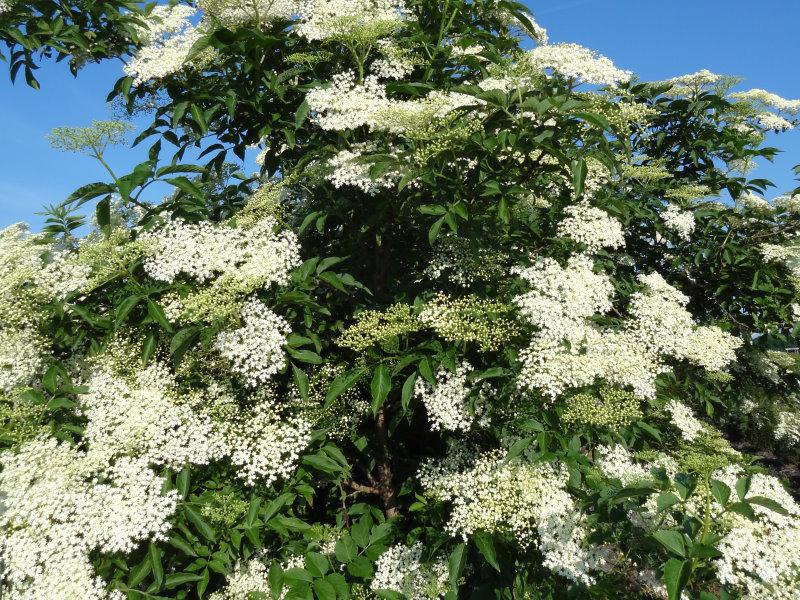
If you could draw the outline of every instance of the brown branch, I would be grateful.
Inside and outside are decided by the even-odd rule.
[[[388,443],[385,408],[381,407],[376,416],[376,434],[379,453],[377,465],[378,485],[378,490],[383,502],[386,514],[389,519],[398,515],[396,491],[394,487],[388,447]]]
[[[344,486],[355,492],[359,492],[374,495],[381,495],[380,489],[374,486],[364,485],[351,480],[346,480],[342,482],[343,486]]]

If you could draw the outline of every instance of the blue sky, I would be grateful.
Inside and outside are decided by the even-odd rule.
[[[703,69],[744,77],[742,88],[761,87],[788,98],[800,98],[800,39],[795,28],[800,21],[800,0],[673,0],[529,0],[538,22],[549,30],[552,42],[576,42],[607,55],[620,67],[632,70],[643,79],[662,79]],[[0,149],[0,227],[23,220],[38,228],[42,218],[34,214],[45,204],[59,202],[80,185],[104,179],[104,171],[89,158],[51,150],[45,136],[54,127],[83,125],[92,120],[112,117],[104,99],[121,72],[121,63],[115,61],[89,66],[74,80],[64,64],[46,64],[37,72],[43,88],[35,92],[21,82],[12,87],[4,72],[0,81],[0,113],[4,118]],[[756,173],[777,183],[777,192],[795,188],[791,167],[800,162],[800,131],[791,131],[769,142],[785,151],[771,164],[764,164]],[[145,158],[146,148],[109,152],[109,162],[122,173]]]

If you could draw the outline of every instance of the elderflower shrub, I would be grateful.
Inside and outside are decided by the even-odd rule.
[[[773,158],[765,133],[796,124],[797,103],[760,90],[739,93],[737,79],[702,71],[663,82],[643,82],[586,47],[548,42],[545,30],[519,4],[489,0],[440,2],[380,0],[201,2],[140,8],[111,1],[53,8],[46,16],[24,2],[0,32],[27,73],[54,48],[76,68],[90,57],[121,56],[127,65],[112,93],[121,112],[153,120],[142,137],[157,137],[134,172],[77,189],[66,205],[51,208],[42,235],[16,225],[0,233],[0,463],[0,499],[12,498],[13,523],[0,514],[0,537],[7,576],[0,594],[14,598],[214,597],[437,598],[458,595],[540,597],[797,597],[796,538],[800,513],[790,494],[756,464],[762,455],[780,469],[793,457],[797,410],[798,218],[794,191],[770,202],[758,195],[768,183],[751,178],[751,165]],[[124,136],[120,125],[64,130],[58,143],[106,162],[101,150]],[[237,173],[227,165],[256,146],[256,174]],[[70,210],[97,201],[94,217],[84,219]],[[183,164],[192,146],[205,166]],[[160,200],[155,181],[177,188]]]

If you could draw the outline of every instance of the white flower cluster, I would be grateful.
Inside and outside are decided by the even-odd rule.
[[[408,600],[430,600],[442,597],[449,591],[449,574],[448,565],[445,559],[441,558],[436,559],[432,564],[421,562],[424,548],[422,542],[417,542],[411,547],[398,544],[393,546],[380,555],[376,563],[375,573],[370,584],[371,590],[390,590],[401,594]]]
[[[496,276],[502,276],[506,270],[504,262],[508,259],[507,255],[484,248],[473,248],[468,240],[451,232],[447,232],[439,236],[434,247],[434,251],[422,274],[430,279],[435,280],[443,279],[454,285],[465,288],[478,281],[484,281]]]
[[[262,593],[266,597],[271,597],[268,569],[265,563],[257,559],[251,559],[244,563],[238,562],[233,571],[226,575],[226,584],[225,588],[210,595],[208,600],[250,600]]]
[[[0,280],[2,295],[0,302],[13,303],[9,295],[22,288],[37,287],[35,293],[44,302],[54,300],[64,300],[68,295],[82,290],[87,286],[91,273],[91,266],[78,262],[76,255],[65,250],[58,250],[49,245],[44,245],[42,236],[31,234],[27,226],[21,222],[0,230]],[[13,315],[5,314],[6,318]]]
[[[8,328],[0,327],[0,391],[7,393],[18,387],[27,386],[32,384],[37,375],[42,374],[45,363],[45,340],[30,326]]]
[[[418,100],[394,100],[387,97],[385,85],[381,83],[379,77],[387,77],[380,72],[367,76],[363,82],[357,82],[354,71],[346,71],[334,75],[330,83],[325,86],[312,89],[306,96],[311,120],[324,130],[343,131],[365,126],[372,130],[400,133],[446,115],[463,107],[478,104],[476,99],[466,94],[435,91]],[[380,62],[380,71],[387,65]],[[401,68],[395,65],[393,71]]]
[[[238,414],[226,422],[218,423],[224,437],[231,462],[239,468],[238,476],[249,485],[261,484],[270,485],[280,478],[289,478],[292,474],[302,451],[310,441],[310,425],[301,418],[289,417],[277,413],[269,402],[258,404],[250,410]]]
[[[373,126],[375,113],[388,105],[385,87],[375,75],[368,76],[362,83],[357,83],[354,71],[347,71],[334,75],[330,83],[325,87],[318,87],[308,92],[306,99],[313,122],[323,129],[337,131],[352,129],[365,125]]]
[[[80,397],[80,410],[88,421],[84,435],[93,452],[103,456],[130,454],[146,458],[147,462],[179,469],[185,464],[207,464],[222,457],[226,449],[210,418],[195,411],[177,393],[177,383],[167,368],[160,363],[154,363],[136,374],[134,381],[128,382],[103,366],[96,369],[85,382],[90,391]]]
[[[518,307],[521,315],[531,323],[554,337],[562,336],[572,344],[579,344],[586,334],[585,320],[597,313],[604,314],[612,308],[611,298],[613,287],[607,275],[594,273],[592,259],[584,255],[575,255],[569,259],[566,267],[561,267],[556,260],[549,258],[540,259],[530,267],[512,269],[512,273],[519,276],[530,284],[532,290],[513,299]]]
[[[159,230],[142,234],[143,240],[152,245],[153,251],[144,263],[145,270],[153,279],[172,283],[181,273],[202,283],[224,275],[237,280],[258,280],[259,284],[265,287],[271,284],[285,285],[289,280],[289,272],[300,264],[299,245],[295,234],[287,231],[276,233],[277,223],[273,217],[268,217],[249,229],[236,228],[225,225],[217,225],[206,222],[194,224],[178,219],[169,221]]]
[[[473,369],[469,363],[465,362],[458,366],[455,374],[443,367],[438,368],[436,375],[436,383],[433,388],[422,378],[417,379],[414,389],[414,396],[425,405],[432,430],[457,431],[467,431],[472,427],[473,416],[470,411],[467,402],[471,389],[466,382]]]
[[[690,240],[696,226],[694,214],[691,210],[682,210],[678,205],[670,203],[660,215],[663,222],[666,227],[677,234],[679,238],[686,241]]]
[[[7,452],[0,455],[0,495],[3,499],[3,509],[0,513],[0,551],[4,562],[7,597],[13,600],[36,598],[83,598],[90,600],[121,597],[120,593],[106,594],[104,582],[92,573],[90,555],[95,552],[130,552],[143,540],[162,540],[170,526],[168,520],[177,507],[177,491],[162,493],[163,479],[153,472],[144,458],[121,457],[109,465],[105,458],[91,453],[84,453],[52,438],[40,437],[23,444],[18,453]]]
[[[772,206],[767,200],[748,190],[744,192],[738,197],[737,202],[749,210],[756,212],[768,212],[772,210]]]
[[[788,100],[762,89],[753,89],[748,91],[732,93],[731,98],[746,103],[755,114],[746,116],[751,123],[740,123],[735,125],[747,132],[746,127],[752,127],[751,131],[759,132],[759,128],[780,132],[795,128],[798,124],[798,119],[790,119],[800,114],[800,100]],[[782,113],[790,118],[788,119],[777,113]]]
[[[777,114],[769,112],[764,112],[758,114],[754,117],[755,121],[764,129],[777,132],[782,132],[787,131],[796,127],[796,124],[789,120]]]
[[[596,548],[584,549],[583,544],[587,531],[583,523],[583,518],[572,497],[566,489],[567,473],[562,467],[550,463],[529,464],[519,461],[504,462],[503,452],[494,452],[465,462],[463,455],[456,454],[439,461],[429,461],[421,466],[418,477],[427,494],[453,505],[446,529],[453,535],[460,536],[465,540],[476,531],[481,530],[491,533],[506,533],[515,537],[520,546],[525,547],[535,544],[542,553],[544,566],[570,579],[588,584],[594,582],[590,572],[600,567],[603,562],[603,552]]]
[[[134,84],[139,85],[152,79],[158,79],[178,72],[182,69],[192,47],[201,37],[200,31],[190,21],[198,13],[195,8],[181,4],[175,5],[156,5],[147,18],[147,23],[143,26],[137,26],[137,32],[142,44],[137,53],[123,69],[126,74],[134,78]]]
[[[791,447],[796,446],[800,444],[800,414],[793,412],[781,411],[778,415],[777,422],[774,431],[774,436],[776,440],[782,442]]]
[[[775,198],[772,203],[776,210],[791,213],[800,213],[800,193],[793,194],[783,194]]]
[[[289,20],[299,15],[303,5],[303,0],[247,0],[243,2],[227,0],[200,0],[197,5],[210,17],[219,21],[227,27],[234,27],[251,23],[267,23],[278,20]]]
[[[629,451],[620,444],[599,446],[594,449],[594,465],[606,476],[610,478],[619,479],[623,485],[628,486],[634,483],[646,481],[652,478],[649,468],[635,461]]]
[[[762,89],[757,88],[741,92],[732,93],[731,97],[739,100],[762,105],[779,111],[788,113],[793,115],[800,114],[800,100],[788,100]]]
[[[280,415],[270,394],[256,394],[249,400],[247,409],[241,409],[233,396],[217,386],[210,386],[201,393],[180,393],[176,379],[165,365],[155,363],[136,373],[131,381],[116,373],[102,359],[84,382],[90,391],[81,396],[80,409],[88,421],[84,436],[93,455],[101,458],[127,454],[145,458],[149,464],[163,465],[178,469],[187,463],[202,465],[227,457],[238,468],[237,475],[251,485],[258,483],[270,484],[279,478],[290,476],[302,450],[308,443],[309,424],[301,419]]]
[[[629,81],[632,76],[632,72],[619,69],[613,65],[611,60],[577,44],[566,44],[541,45],[528,52],[524,60],[533,67],[540,70],[551,70],[566,78],[589,84],[614,86]]]
[[[292,331],[289,323],[274,312],[260,300],[253,298],[245,303],[240,313],[243,324],[240,328],[219,333],[214,344],[220,355],[232,362],[232,370],[243,378],[249,386],[255,387],[263,384],[278,372],[286,367],[286,359],[283,349],[286,336]]]
[[[704,69],[697,72],[676,77],[667,80],[668,83],[673,83],[680,91],[686,88],[697,89],[703,86],[712,85],[722,80],[724,76],[716,74],[706,69]]]
[[[415,63],[411,55],[406,51],[389,40],[379,40],[377,44],[380,50],[381,54],[380,58],[375,59],[370,66],[370,71],[376,76],[382,79],[386,79],[401,80],[413,71]]]
[[[766,261],[782,262],[790,272],[792,277],[796,278],[800,278],[800,245],[788,245],[764,244],[759,248]]]
[[[384,189],[392,188],[401,176],[399,172],[390,170],[373,179],[370,173],[371,164],[362,160],[363,154],[375,148],[369,143],[355,144],[348,150],[342,150],[329,160],[327,164],[330,171],[325,177],[336,189],[346,186],[354,187],[370,195],[375,195]]]
[[[31,234],[25,224],[19,223],[0,230],[0,311],[3,315],[3,320],[0,324],[0,390],[7,393],[17,387],[30,385],[43,368],[48,341],[39,329],[43,306],[49,302],[62,301],[68,296],[87,287],[91,271],[90,267],[80,263],[74,253],[56,250],[43,243],[42,236]]]
[[[622,225],[616,218],[611,217],[608,213],[585,202],[581,202],[567,207],[565,211],[567,217],[560,222],[557,232],[560,237],[568,237],[578,243],[585,245],[588,252],[594,253],[603,248],[611,249],[624,247],[625,241]]]
[[[539,328],[530,345],[521,355],[523,367],[517,382],[524,389],[538,389],[553,400],[570,388],[589,385],[600,379],[620,387],[630,387],[634,393],[645,398],[655,397],[655,378],[667,370],[662,357],[671,356],[689,360],[709,370],[719,370],[735,359],[735,351],[743,342],[714,327],[695,327],[690,314],[684,309],[689,299],[667,283],[656,273],[638,277],[646,290],[632,295],[629,308],[630,316],[621,330],[600,329],[589,321],[592,316],[608,312],[611,308],[612,285],[607,275],[594,273],[591,259],[584,255],[575,255],[564,268],[552,259],[541,260],[532,267],[513,271],[531,284],[532,291],[514,298],[522,316]]]
[[[303,3],[301,10],[301,22],[294,27],[297,33],[309,40],[323,40],[331,38],[345,38],[365,27],[372,27],[388,33],[393,29],[399,28],[411,16],[402,0],[308,0]]]
[[[672,424],[680,431],[683,439],[689,442],[695,442],[704,430],[704,424],[695,417],[691,409],[684,404],[675,400],[671,400],[665,407],[666,411],[671,415]]]
[[[748,600],[794,600],[800,596],[800,507],[776,477],[762,474],[756,474],[752,476],[748,497],[763,497],[775,502],[782,507],[785,515],[758,504],[752,505],[757,517],[755,522],[733,512],[728,515],[730,522],[719,546],[722,557],[715,561],[717,569],[717,577],[721,583],[740,590]],[[733,489],[742,472],[738,467],[729,467],[713,474],[712,478],[721,481]]]
[[[638,343],[656,355],[664,355],[687,360],[710,371],[720,371],[736,360],[735,352],[742,344],[741,340],[730,335],[715,326],[695,326],[691,315],[685,308],[689,301],[688,297],[667,283],[660,274],[654,272],[647,275],[640,275],[638,279],[645,287],[645,291],[636,293],[631,296],[629,308],[632,318],[628,325],[628,333],[634,337]]]

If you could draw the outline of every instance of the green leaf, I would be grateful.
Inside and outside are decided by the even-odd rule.
[[[147,305],[148,315],[166,331],[172,334],[173,330],[172,325],[170,324],[162,307],[153,300],[148,298]]]
[[[328,408],[340,395],[355,385],[367,372],[367,367],[358,367],[341,374],[334,379],[331,384],[325,398],[324,408]]]
[[[751,482],[751,478],[748,474],[738,479],[735,486],[739,500],[743,501],[745,498],[750,488]]]
[[[176,487],[178,492],[182,499],[187,498],[190,490],[191,470],[189,464],[186,464],[179,473],[176,479]]]
[[[712,480],[710,486],[713,497],[724,507],[726,506],[731,494],[731,489],[724,482],[717,480]]]
[[[364,515],[351,527],[350,532],[352,538],[360,548],[365,548],[368,546],[370,533],[373,523],[372,518],[368,515]]]
[[[330,567],[329,560],[321,554],[316,552],[311,552],[305,555],[304,560],[305,569],[315,577],[322,577],[329,571]]]
[[[169,165],[159,168],[156,172],[156,176],[160,177],[164,175],[180,173],[198,173],[202,174],[207,172],[206,168],[198,165],[184,164],[186,165],[176,164]]]
[[[190,111],[194,119],[198,125],[202,134],[205,135],[208,131],[208,126],[206,118],[204,113],[201,108],[194,104],[190,105]]]
[[[336,289],[343,292],[347,291],[345,286],[341,278],[335,273],[327,271],[320,274],[319,278],[329,284]]]
[[[189,326],[178,331],[173,337],[170,343],[170,354],[175,364],[179,364],[182,358],[195,341],[199,335],[199,328],[195,326]]]
[[[365,579],[370,579],[373,574],[373,566],[369,559],[365,556],[357,556],[347,564],[347,570],[351,575]]]
[[[453,591],[458,590],[458,582],[462,575],[466,562],[466,545],[462,543],[453,549],[448,558],[449,576],[450,584]]]
[[[106,197],[99,201],[96,206],[96,220],[99,227],[102,231],[108,231],[111,223],[111,214],[110,197]]]
[[[684,538],[682,533],[672,530],[658,530],[652,534],[654,539],[655,539],[671,552],[683,558],[686,558],[686,550]]]
[[[249,505],[247,514],[245,520],[245,524],[249,527],[253,527],[255,523],[258,516],[258,513],[262,500],[260,497],[256,496],[251,501]]]
[[[422,214],[436,216],[441,216],[446,214],[447,210],[444,206],[436,204],[437,205],[431,205],[425,204],[418,207],[418,211]]]
[[[194,526],[197,531],[204,537],[210,541],[214,541],[216,538],[216,534],[214,530],[203,518],[200,514],[188,505],[184,505],[182,510],[186,517]]]
[[[513,443],[506,456],[503,463],[507,463],[521,455],[533,442],[535,438],[531,437],[519,439]]]
[[[324,579],[316,579],[313,583],[314,592],[319,600],[336,600],[337,595],[334,586],[328,581]]]
[[[198,186],[187,178],[182,176],[164,180],[163,181],[177,188],[190,196],[202,201],[205,201],[205,194]]]
[[[664,570],[664,582],[667,588],[668,596],[669,600],[680,600],[681,595],[689,580],[691,573],[691,561],[688,560],[682,561],[672,558],[665,563]]]
[[[573,181],[574,198],[576,199],[582,196],[584,191],[585,181],[587,173],[587,165],[584,159],[580,158],[572,161],[571,166]]]
[[[479,551],[490,565],[500,573],[500,568],[497,559],[493,541],[491,536],[482,530],[478,530],[473,535],[473,539]]]
[[[670,492],[665,492],[660,494],[657,498],[657,507],[659,512],[663,511],[677,504],[681,501],[676,495]]]
[[[297,388],[303,401],[308,402],[309,386],[309,382],[307,374],[293,363],[291,363],[294,381]]]
[[[143,366],[147,366],[150,362],[157,348],[158,339],[155,333],[151,332],[147,334],[147,335],[143,343],[141,355]]]
[[[401,398],[401,404],[404,411],[408,411],[411,399],[413,395],[415,386],[418,376],[416,371],[409,375],[403,384]]]
[[[757,516],[754,510],[751,505],[747,502],[736,502],[728,505],[727,509],[731,511],[746,517],[747,518],[752,521],[757,521]]]
[[[131,571],[128,581],[128,587],[133,588],[138,587],[146,578],[150,573],[152,569],[152,564],[149,555]]]
[[[349,534],[346,534],[336,542],[334,549],[335,555],[338,560],[343,563],[348,563],[356,557],[358,552],[358,547]]]
[[[338,257],[332,256],[334,257],[328,257],[324,259],[319,262],[316,268],[316,273],[319,275],[337,264],[339,264],[347,258]]]
[[[376,367],[371,384],[372,401],[371,406],[373,413],[376,414],[378,410],[384,403],[391,389],[391,372],[389,367],[386,363],[381,363]]]
[[[187,542],[181,537],[176,534],[169,538],[168,542],[170,545],[184,553],[186,555],[192,557],[196,557],[197,555],[191,545]]]
[[[433,246],[439,235],[442,226],[445,220],[443,216],[433,223],[433,224],[430,228],[428,234],[428,240],[430,245]]]
[[[172,589],[187,583],[196,582],[201,580],[202,576],[190,573],[179,573],[168,575],[166,578],[164,586],[167,589]]]
[[[268,572],[268,579],[270,587],[270,592],[273,599],[278,599],[282,597],[282,592],[284,584],[284,577],[283,570],[278,561],[273,561]]]
[[[298,350],[290,348],[287,348],[288,353],[294,358],[299,361],[311,364],[321,364],[323,361],[321,357],[316,353],[312,351],[308,350]]]
[[[748,503],[762,506],[784,516],[788,516],[789,512],[779,503],[772,499],[762,496],[752,496],[747,499]]]
[[[115,314],[115,325],[118,326],[124,322],[132,311],[143,299],[141,295],[134,295],[126,298],[116,307]]]
[[[149,543],[148,554],[151,564],[152,571],[157,589],[160,589],[164,578],[164,572],[161,560],[161,550],[153,543]]]
[[[310,108],[307,101],[303,99],[303,101],[298,108],[295,114],[295,128],[300,129],[305,121],[309,112]]]
[[[307,456],[302,459],[303,465],[308,465],[331,475],[336,475],[346,470],[338,462],[321,453]]]

